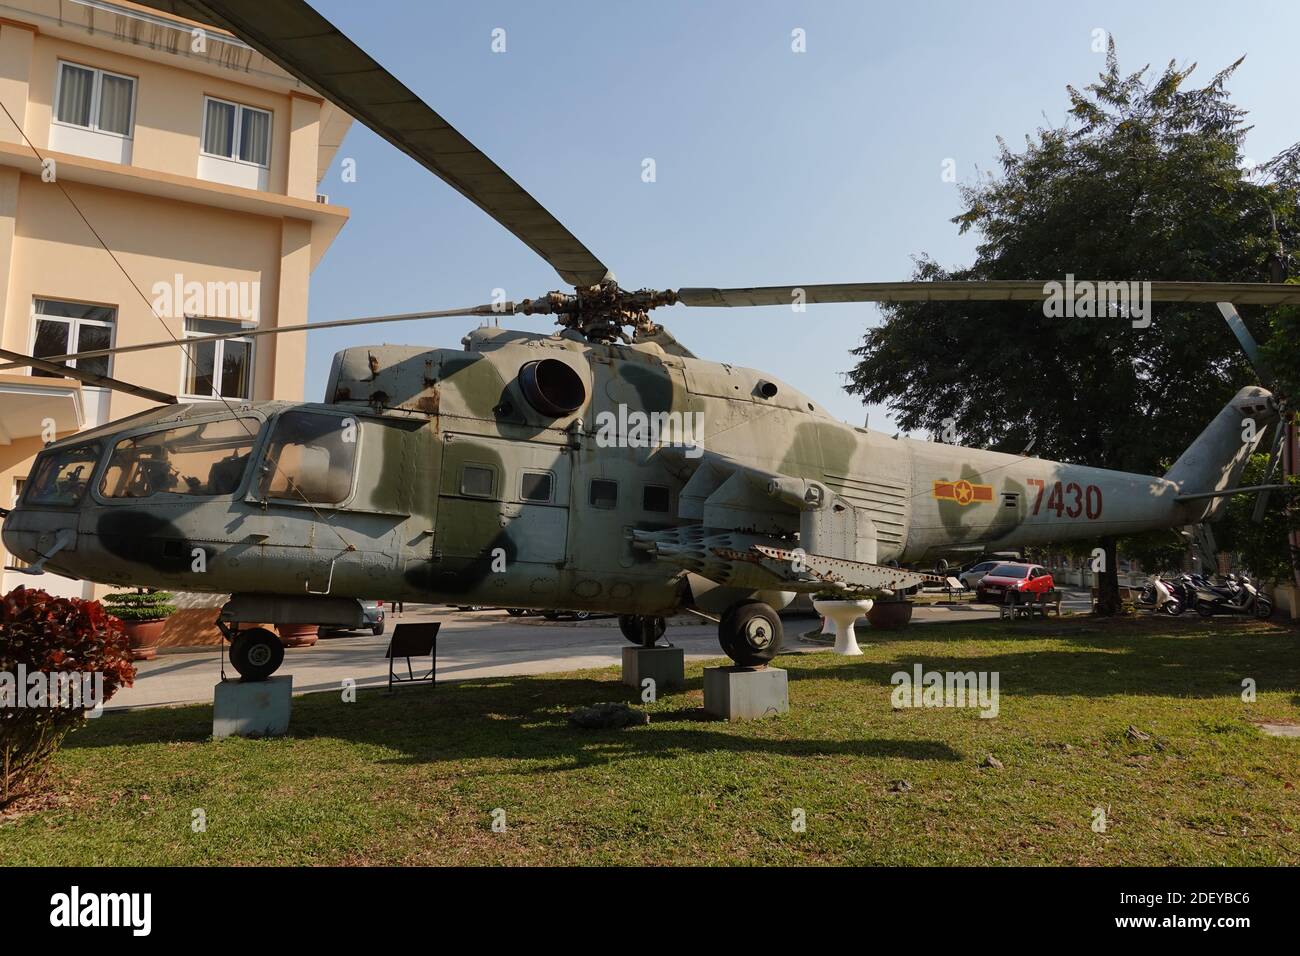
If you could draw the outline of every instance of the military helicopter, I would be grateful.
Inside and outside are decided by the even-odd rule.
[[[574,291],[460,309],[259,330],[252,335],[428,317],[551,316],[560,328],[552,335],[484,326],[466,335],[463,351],[399,346],[354,347],[335,355],[323,402],[210,402],[182,404],[163,394],[161,407],[52,443],[38,455],[21,498],[2,524],[4,545],[31,568],[99,582],[231,594],[217,622],[231,642],[231,663],[245,679],[266,679],[283,661],[281,642],[259,623],[358,626],[362,598],[614,612],[627,639],[653,645],[668,615],[686,610],[717,622],[721,649],[741,666],[763,665],[780,650],[782,629],[778,611],[800,593],[865,591],[898,599],[933,576],[903,568],[951,555],[1184,526],[1211,518],[1279,411],[1265,388],[1244,388],[1161,478],[887,435],[837,421],[808,396],[767,373],[698,359],[649,316],[659,308],[954,299],[1038,301],[1049,295],[1043,281],[880,283],[626,291],[604,264],[508,175],[302,0],[144,0],[147,6],[229,31],[346,110],[465,195],[550,263]],[[1300,301],[1300,287],[1280,284],[1153,282],[1151,300],[1272,305]],[[137,389],[58,364],[117,350],[38,359],[7,351],[2,357],[114,388]],[[178,346],[169,341],[126,347],[132,350]]]

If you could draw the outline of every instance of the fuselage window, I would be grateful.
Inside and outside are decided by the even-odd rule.
[[[263,498],[315,504],[338,504],[347,499],[351,491],[357,444],[358,429],[356,420],[332,415],[293,411],[284,413],[277,419],[262,468],[261,485]]]
[[[461,493],[465,495],[479,497],[492,497],[494,492],[495,478],[495,470],[491,467],[467,464],[462,468]]]
[[[602,479],[593,479],[590,486],[590,504],[597,509],[609,510],[616,509],[618,486],[616,481]]]
[[[101,448],[96,444],[89,444],[49,453],[39,457],[35,472],[25,486],[25,505],[44,505],[69,506],[78,504],[85,492],[91,475],[100,456]]]
[[[670,489],[664,486],[646,485],[643,492],[643,510],[649,512],[665,513],[670,511],[671,501]]]
[[[110,498],[143,498],[162,493],[195,496],[233,495],[242,481],[261,423],[255,419],[237,419],[184,426],[127,438],[117,443],[100,484],[100,494]]]
[[[523,472],[521,480],[521,498],[526,501],[537,502],[548,502],[552,501],[553,475],[548,472]]]

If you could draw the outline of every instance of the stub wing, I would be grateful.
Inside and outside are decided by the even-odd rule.
[[[751,550],[768,570],[784,574],[805,584],[810,578],[819,584],[818,589],[834,589],[848,591],[869,591],[887,595],[925,584],[945,585],[946,579],[941,576],[918,572],[895,567],[807,553],[801,550],[790,550],[756,544]]]

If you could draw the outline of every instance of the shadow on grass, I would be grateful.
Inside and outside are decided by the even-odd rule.
[[[771,756],[846,756],[958,761],[964,756],[941,741],[900,739],[782,737],[780,722],[734,725],[714,720],[684,696],[701,685],[698,677],[652,712],[650,725],[597,732],[572,728],[566,720],[571,709],[598,701],[638,701],[635,691],[611,680],[576,677],[520,677],[468,681],[396,691],[363,691],[354,703],[343,704],[337,692],[294,697],[291,731],[284,742],[329,738],[396,750],[401,756],[381,758],[381,762],[414,764],[488,758],[523,760],[518,773],[533,774],[625,760],[670,758],[682,753],[759,753]],[[211,733],[211,706],[195,706],[110,713],[67,738],[66,749],[146,744],[204,742]]]

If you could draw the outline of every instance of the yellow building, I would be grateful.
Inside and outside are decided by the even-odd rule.
[[[114,377],[185,400],[303,398],[306,349],[305,333],[204,341],[204,334],[307,323],[309,276],[348,218],[347,210],[330,205],[317,189],[352,119],[234,37],[121,0],[0,0],[0,348],[57,360],[64,355],[176,338],[188,339],[187,347],[76,359],[81,370]],[[148,400],[0,361],[0,505],[11,505],[36,453],[47,440],[135,413],[151,404]],[[23,582],[72,596],[91,596],[90,586],[46,574],[38,579],[5,571],[0,594]]]

